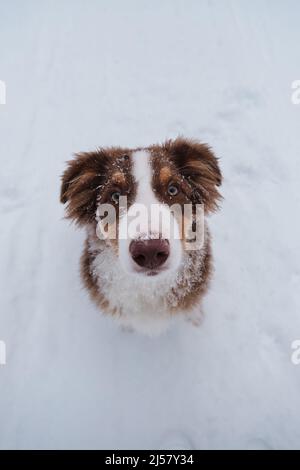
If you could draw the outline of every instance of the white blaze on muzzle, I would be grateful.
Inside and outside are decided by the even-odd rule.
[[[134,240],[149,240],[157,238],[168,240],[170,247],[170,254],[164,266],[164,270],[176,269],[179,265],[182,253],[181,252],[180,229],[175,217],[170,210],[168,205],[160,203],[156,197],[152,187],[152,170],[150,162],[150,153],[146,150],[134,152],[132,156],[133,160],[133,173],[137,186],[137,192],[135,201],[120,220],[119,225],[119,248],[120,260],[127,270],[135,272],[140,272],[133,260],[130,253],[130,243]]]

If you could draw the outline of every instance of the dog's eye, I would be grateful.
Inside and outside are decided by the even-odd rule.
[[[118,204],[120,196],[121,196],[121,193],[118,191],[116,191],[112,193],[111,196],[111,201],[116,204]]]
[[[173,184],[170,184],[168,188],[168,193],[170,196],[174,196],[178,194],[179,190],[177,186]]]

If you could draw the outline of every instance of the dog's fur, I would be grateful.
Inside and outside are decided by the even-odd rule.
[[[111,194],[115,191],[127,196],[129,209],[139,202],[148,205],[155,203],[160,204],[165,211],[173,204],[203,203],[206,215],[216,210],[221,197],[218,191],[222,178],[217,159],[207,145],[189,139],[179,138],[160,145],[134,149],[114,147],[78,154],[70,161],[62,177],[61,202],[66,204],[66,216],[75,221],[78,225],[86,227],[87,236],[81,262],[81,272],[83,280],[93,299],[102,311],[109,313],[123,325],[150,335],[158,334],[165,329],[171,318],[183,314],[189,318],[195,318],[200,309],[200,302],[208,287],[212,269],[212,260],[209,230],[205,222],[205,236],[203,245],[200,250],[185,251],[185,240],[170,240],[170,255],[164,270],[155,276],[146,276],[133,265],[129,254],[128,243],[120,240],[100,240],[96,234],[97,219],[96,215],[99,204],[110,201]],[[170,183],[177,185],[178,195],[170,196],[167,191]],[[121,218],[117,220],[118,228],[122,222]]]

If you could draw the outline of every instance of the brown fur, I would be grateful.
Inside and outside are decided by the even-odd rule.
[[[131,166],[130,153],[132,152],[127,149],[115,148],[101,149],[95,151],[76,154],[74,159],[67,163],[67,168],[62,176],[61,199],[61,203],[67,203],[66,212],[66,216],[74,221],[79,225],[84,225],[95,222],[95,216],[98,202],[106,202],[105,199],[115,188],[116,182],[113,178],[113,174],[119,174],[119,178],[118,185],[123,185],[124,193],[133,197],[135,188],[130,173]],[[117,166],[122,166],[122,172],[124,175],[124,179],[120,178],[120,172]]]
[[[81,258],[81,275],[84,285],[89,293],[91,298],[101,310],[105,313],[116,314],[115,310],[111,309],[109,303],[104,294],[99,287],[97,280],[93,272],[92,264],[99,251],[94,251],[91,247],[90,239],[86,239],[84,249]]]
[[[181,204],[188,202],[203,203],[206,213],[212,212],[218,209],[218,203],[222,198],[217,188],[222,184],[222,177],[218,162],[211,149],[205,144],[196,141],[179,138],[173,141],[171,140],[160,146],[155,145],[148,148],[153,155],[154,167],[165,168],[170,168],[170,177],[169,181],[165,177],[162,185],[157,183],[158,179],[154,174],[154,185],[163,202],[176,203],[177,201]],[[181,193],[173,198],[167,197],[163,184],[166,186],[172,179],[181,189]]]
[[[172,176],[172,172],[170,167],[168,166],[163,166],[160,171],[159,176],[161,184],[165,184],[169,181]]]
[[[199,252],[195,251],[189,252],[188,256],[190,261],[188,271],[184,277],[183,275],[175,289],[174,287],[167,298],[172,313],[176,313],[184,311],[188,312],[192,310],[192,308],[198,304],[208,290],[212,275],[212,257],[210,239],[208,239],[205,246],[203,258],[199,258]]]
[[[161,145],[154,145],[146,148],[151,154],[154,171],[152,185],[159,200],[170,205],[177,203],[181,205],[191,202],[194,204],[203,203],[206,213],[215,211],[221,198],[218,188],[221,184],[222,178],[217,159],[207,145],[196,141],[179,138],[173,141],[170,140]],[[131,173],[132,166],[131,155],[134,150],[113,147],[111,148],[77,154],[74,159],[68,162],[67,168],[62,177],[61,196],[61,202],[66,204],[66,217],[72,219],[79,225],[88,225],[94,230],[96,226],[95,217],[98,203],[110,201],[110,197],[113,191],[118,190],[123,194],[127,194],[129,206],[134,200],[136,192],[136,185]],[[204,256],[200,257],[198,252],[191,252],[187,254],[190,260],[188,269],[177,285],[171,289],[166,301],[169,305],[170,311],[189,310],[202,298],[208,287],[212,271],[212,257],[209,236],[205,244]],[[87,239],[81,261],[81,273],[84,283],[92,298],[100,308],[114,314],[98,284],[92,270],[92,264],[98,252],[91,249],[91,240]],[[166,192],[170,183],[178,185],[179,193],[173,197]],[[117,254],[118,248],[118,240],[111,240],[111,246]]]

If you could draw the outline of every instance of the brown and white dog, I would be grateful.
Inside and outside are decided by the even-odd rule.
[[[110,313],[122,325],[149,335],[155,335],[164,331],[173,317],[184,316],[197,323],[201,309],[201,299],[207,290],[212,270],[212,260],[209,231],[204,217],[203,231],[205,236],[197,249],[187,249],[187,236],[175,237],[174,233],[181,234],[185,218],[178,218],[170,208],[174,204],[182,208],[189,204],[193,207],[193,228],[195,221],[195,204],[202,204],[204,216],[216,210],[221,197],[218,191],[222,178],[217,159],[207,145],[193,140],[178,138],[165,144],[133,149],[114,147],[78,154],[70,161],[62,177],[61,202],[66,204],[66,216],[86,228],[87,236],[81,262],[81,272],[84,283],[92,298],[103,312]],[[161,226],[161,217],[154,227],[147,217],[127,237],[121,238],[120,233],[124,231],[125,215],[131,213],[142,204],[145,208],[159,207],[163,219],[169,217],[177,227],[172,235]],[[109,204],[117,208],[123,195],[127,201],[127,207],[116,214],[115,224],[117,229],[115,238],[100,238],[97,229],[104,217],[99,217],[99,206]]]

